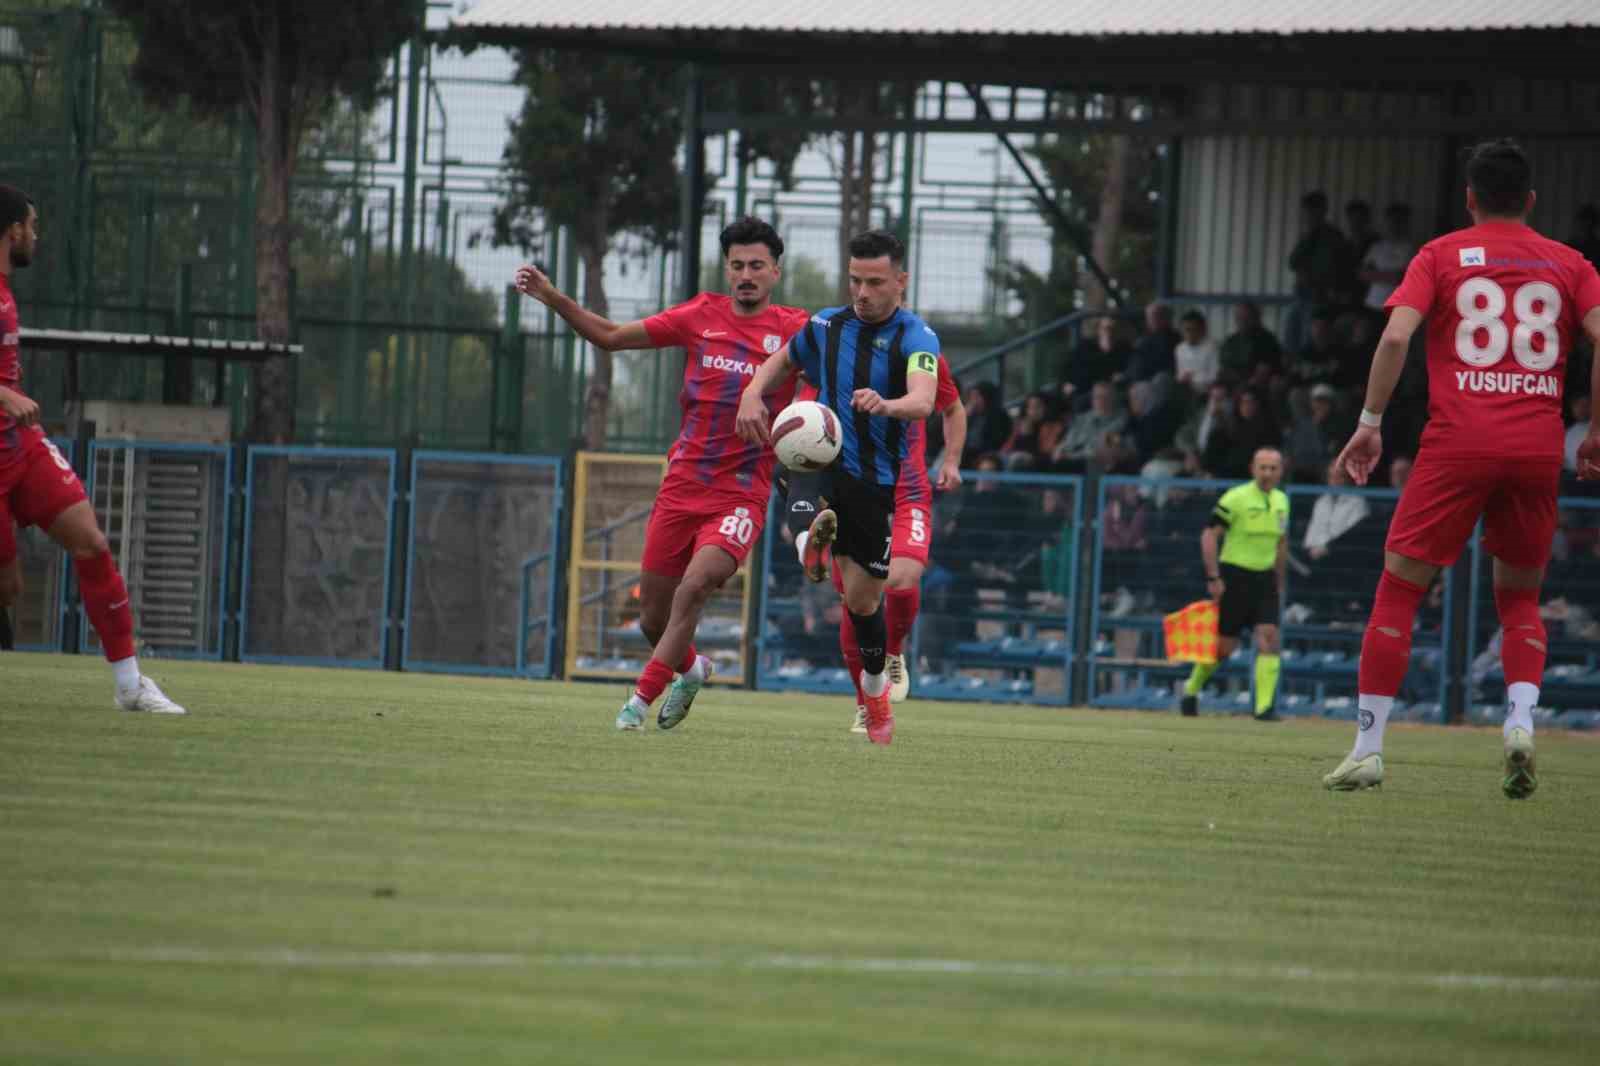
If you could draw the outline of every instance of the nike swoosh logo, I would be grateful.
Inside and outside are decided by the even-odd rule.
[[[702,333],[704,338],[712,338],[725,336],[727,335],[726,331],[718,331],[706,330]]]
[[[112,604],[109,607],[110,610],[117,610],[129,605],[129,601],[127,598]]]

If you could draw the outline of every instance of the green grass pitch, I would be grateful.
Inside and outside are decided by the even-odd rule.
[[[623,687],[159,662],[149,669],[193,713],[178,720],[114,712],[105,665],[87,657],[3,655],[0,670],[0,1062],[125,1064],[902,1063],[1592,1063],[1600,1038],[1600,746],[1585,736],[1540,735],[1540,793],[1518,804],[1501,797],[1498,731],[1393,727],[1382,792],[1329,795],[1318,780],[1349,747],[1351,726],[909,702],[892,749],[875,749],[846,731],[854,708],[845,700],[710,690],[676,733],[615,734]]]

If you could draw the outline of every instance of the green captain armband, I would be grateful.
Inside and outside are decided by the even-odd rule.
[[[909,358],[907,368],[908,375],[916,373],[938,375],[938,365],[937,356],[928,352],[915,352]]]

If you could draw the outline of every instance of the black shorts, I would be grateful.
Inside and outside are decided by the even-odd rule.
[[[808,528],[817,511],[823,507],[832,508],[838,521],[837,537],[832,549],[835,556],[851,558],[877,579],[887,579],[893,536],[894,490],[861,480],[836,469],[804,474],[789,472],[779,480],[787,499],[787,521],[792,532],[798,533]]]
[[[1275,570],[1254,571],[1223,563],[1218,570],[1225,585],[1219,607],[1218,634],[1222,637],[1236,637],[1242,629],[1262,624],[1277,625],[1280,619],[1279,594]]]

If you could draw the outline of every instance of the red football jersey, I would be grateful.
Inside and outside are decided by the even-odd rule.
[[[1403,281],[1385,305],[1411,307],[1427,316],[1426,335],[1430,417],[1421,445],[1440,457],[1478,458],[1514,455],[1532,458],[1558,458],[1563,451],[1562,386],[1567,358],[1586,314],[1600,304],[1600,274],[1574,249],[1546,238],[1519,222],[1492,222],[1452,232],[1424,245],[1409,265]]]
[[[932,490],[926,463],[926,431],[925,420],[915,420],[907,425],[907,449],[896,485],[896,506],[905,503],[930,503]],[[936,392],[934,410],[935,416],[962,398],[944,356],[940,354],[938,358]],[[819,390],[809,382],[801,379],[796,399],[815,400]]]
[[[643,320],[652,342],[659,347],[684,347],[688,354],[679,401],[683,416],[680,434],[668,453],[670,478],[688,478],[697,484],[736,495],[752,495],[764,501],[769,491],[775,458],[770,447],[749,444],[738,437],[735,428],[739,398],[760,364],[776,352],[808,321],[808,311],[774,304],[755,316],[736,315],[728,295],[703,293],[693,299]],[[794,398],[792,383],[765,398],[770,416],[774,416]]]
[[[20,338],[20,325],[18,308],[6,274],[0,274],[0,385],[21,393]],[[8,467],[24,459],[28,445],[45,435],[37,425],[24,429],[18,426],[10,416],[0,413],[0,468]]]

